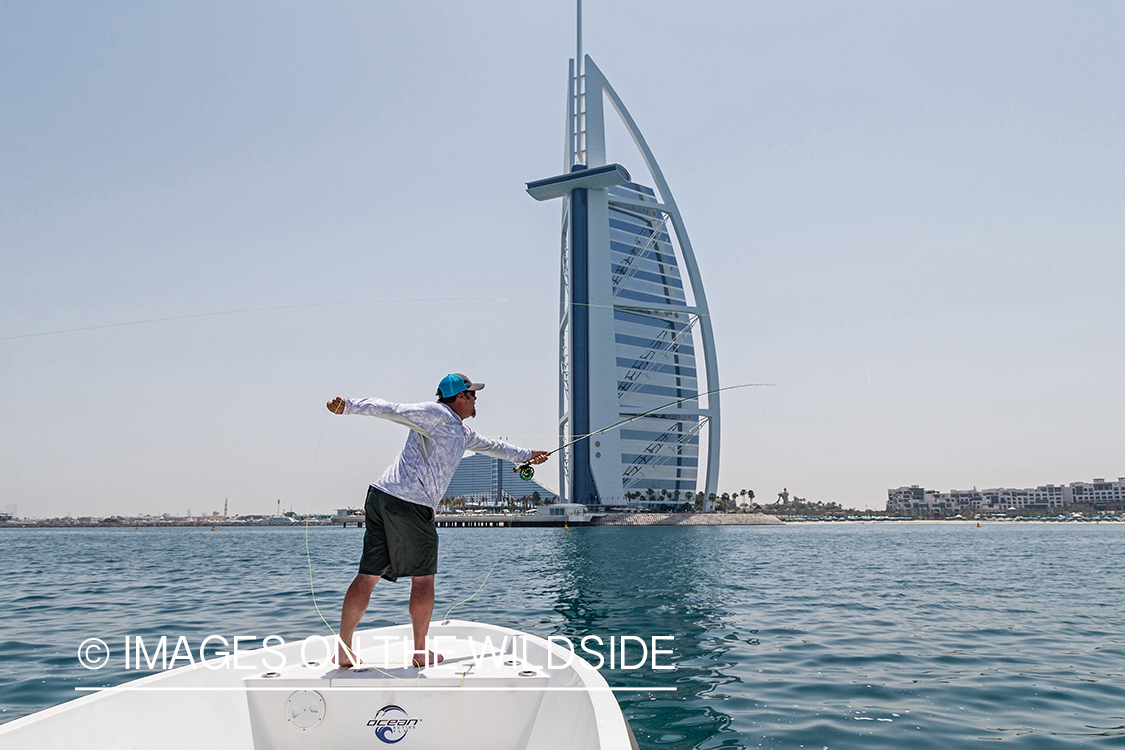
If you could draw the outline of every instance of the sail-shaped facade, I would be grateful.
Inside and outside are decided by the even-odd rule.
[[[663,403],[686,399],[681,405],[695,405],[699,391],[693,336],[693,321],[686,312],[648,309],[651,303],[668,308],[687,307],[684,287],[664,216],[658,211],[635,206],[647,202],[656,203],[653,190],[642,185],[629,183],[609,189],[609,229],[612,291],[615,302],[613,317],[619,419],[630,414],[639,414],[658,407]],[[705,422],[697,415],[659,412],[630,422],[620,429],[623,492],[656,492],[694,492],[698,477],[700,426]],[[615,201],[624,199],[634,205],[627,207]]]
[[[529,184],[529,193],[538,198],[563,197],[563,215],[561,240],[559,421],[561,494],[569,503],[616,504],[634,498],[686,499],[687,493],[715,493],[719,466],[719,406],[718,383],[713,334],[697,263],[680,214],[659,166],[627,109],[590,57],[579,55],[580,68],[571,60],[564,175]],[[605,103],[609,103],[636,145],[652,183],[633,179],[621,166],[606,162]],[[575,439],[630,418],[623,426],[570,444]]]

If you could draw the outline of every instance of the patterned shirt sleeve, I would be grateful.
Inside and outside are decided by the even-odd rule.
[[[405,426],[411,429],[424,433],[439,427],[444,420],[445,415],[440,409],[436,410],[432,407],[441,405],[434,403],[406,404],[390,402],[377,398],[354,399],[346,398],[344,415],[359,415],[379,417]]]
[[[466,449],[478,453],[492,457],[504,459],[517,464],[529,461],[532,455],[532,450],[514,446],[501,440],[486,438],[478,434],[468,426],[464,426],[467,438]]]

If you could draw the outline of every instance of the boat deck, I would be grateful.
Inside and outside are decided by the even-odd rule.
[[[358,633],[359,666],[338,669],[327,659],[329,643],[312,641],[240,653],[237,668],[217,666],[217,660],[174,669],[111,688],[0,726],[0,744],[8,750],[74,746],[97,750],[105,748],[216,748],[220,750],[302,750],[369,748],[392,744],[408,749],[521,750],[588,748],[592,750],[628,750],[635,745],[613,693],[597,670],[557,645],[519,631],[478,623],[451,621],[430,624],[431,648],[446,656],[440,664],[419,668],[408,666],[414,652],[409,624]]]

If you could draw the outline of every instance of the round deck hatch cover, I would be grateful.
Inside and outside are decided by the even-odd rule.
[[[315,727],[323,720],[325,711],[325,703],[323,698],[317,691],[303,690],[295,692],[289,696],[286,705],[286,719],[293,725],[303,730],[307,730]]]

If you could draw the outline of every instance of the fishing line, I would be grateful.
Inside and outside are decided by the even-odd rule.
[[[791,394],[798,397],[820,405],[827,408],[834,408],[833,405],[826,402],[796,391],[784,388],[778,387],[780,391]]]
[[[579,436],[565,444],[548,452],[547,456],[552,455],[576,444],[581,441],[624,425],[636,420],[649,416],[669,407],[725,391],[750,387],[776,387],[776,384],[764,383],[756,383],[754,384],[743,384],[724,387],[673,401],[640,414],[628,417],[598,430]],[[529,481],[534,475],[534,468],[526,462],[513,468],[513,472],[517,473],[522,480]]]
[[[444,619],[443,624],[448,624],[450,613],[455,609],[475,597],[481,590],[491,574],[502,558],[502,553],[490,569],[476,590],[470,596],[454,605],[447,611],[447,615]]]
[[[2,341],[131,326],[191,319],[274,311],[328,307],[379,304],[436,302],[493,302],[538,303],[542,300],[511,298],[422,298],[367,300],[294,304],[197,313],[62,329],[21,334],[0,337]],[[675,315],[693,316],[701,318],[713,318],[713,314],[691,309],[677,310],[673,308],[656,310],[642,305],[633,306],[626,303],[605,304],[568,302],[567,306],[617,310],[656,317]],[[770,319],[753,319],[739,318],[744,322],[770,323]],[[839,340],[823,334],[828,338],[853,352],[859,354]]]
[[[338,634],[322,613],[316,599],[313,570],[309,540],[309,522],[315,478],[320,448],[323,437],[331,420],[331,416],[326,423],[315,448],[312,476],[310,480],[309,499],[305,522],[305,533],[306,555],[309,574],[310,591],[314,606],[319,616],[333,636],[333,651],[343,642]],[[353,666],[359,666],[358,654],[352,650],[351,644],[343,644],[344,649],[353,661]],[[370,668],[395,679],[402,680],[408,679],[390,673],[376,667],[371,666]],[[421,677],[420,671],[411,679],[415,680]],[[330,655],[328,659],[330,663],[334,657]]]
[[[392,299],[298,304],[200,313],[140,320],[24,334],[0,337],[0,341],[4,341],[68,333],[79,332],[181,320],[271,311],[325,307],[394,303],[437,302],[501,302],[512,301],[505,298],[417,298],[415,299]]]
[[[313,491],[321,442],[328,426],[331,422],[331,418],[326,422],[318,440],[314,454],[314,459],[308,497],[308,505],[305,522],[305,537],[306,555],[309,574],[309,584],[313,603],[318,615],[333,634],[334,638],[338,637],[334,630],[322,613],[316,599],[313,571],[309,541],[309,520],[311,515]]]
[[[632,305],[620,302],[612,304],[605,304],[574,302],[567,302],[565,306],[572,307],[580,306],[589,308],[621,310],[627,312],[646,315],[652,317],[665,317],[672,314],[679,315],[712,318],[712,314],[689,308],[675,309],[674,305],[664,308],[655,309],[649,306],[641,305]],[[536,302],[539,300],[510,299],[514,302]],[[741,318],[739,320],[747,321],[751,319]],[[756,322],[765,322],[760,320]]]

